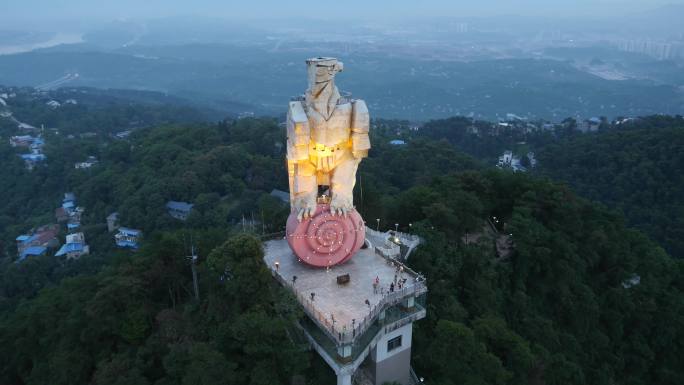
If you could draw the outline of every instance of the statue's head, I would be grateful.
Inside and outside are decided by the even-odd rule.
[[[324,57],[319,57],[315,58],[307,59],[308,86],[309,86],[308,90],[312,95],[316,96],[323,90],[330,85],[334,78],[335,74],[343,70],[343,63],[334,58]]]

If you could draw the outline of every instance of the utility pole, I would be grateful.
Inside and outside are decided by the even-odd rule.
[[[262,236],[265,235],[265,230],[264,213],[262,209],[261,211],[261,216],[262,232]]]
[[[196,265],[198,258],[194,245],[191,245],[191,255],[187,257],[190,259],[191,263],[191,268],[193,279],[193,286],[194,290],[195,298],[198,302],[200,299],[199,294],[198,281],[197,276]]]

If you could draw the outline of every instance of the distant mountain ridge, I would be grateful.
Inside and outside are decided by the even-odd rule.
[[[273,51],[268,47],[216,44],[192,44],[176,46],[146,46],[136,45],[110,50],[84,45],[55,48],[17,55],[0,56],[0,84],[34,86],[53,81],[69,73],[78,73],[78,78],[65,85],[117,89],[147,90],[168,93],[220,111],[280,115],[289,98],[299,94],[305,85],[304,58],[322,55],[337,56],[348,63],[347,70],[339,76],[338,84],[342,90],[354,90],[356,96],[366,99],[375,117],[423,120],[460,115],[471,115],[478,118],[491,119],[510,113],[534,119],[561,120],[569,116],[636,116],[660,113],[675,114],[684,112],[684,97],[674,85],[657,85],[647,81],[616,81],[606,80],[575,68],[571,63],[552,60],[516,59],[485,60],[466,62],[403,58],[399,57],[388,60],[385,53],[345,53],[343,45],[332,45],[326,50],[316,44]]]

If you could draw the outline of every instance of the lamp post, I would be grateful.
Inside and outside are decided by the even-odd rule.
[[[409,236],[411,234],[412,224],[413,223],[409,223]]]
[[[398,233],[398,225],[400,224],[396,223],[395,224],[395,234]]]
[[[376,218],[377,224],[377,226],[376,231],[380,232],[379,231],[380,218]]]

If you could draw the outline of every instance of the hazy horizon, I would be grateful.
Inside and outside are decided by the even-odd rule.
[[[247,20],[272,19],[348,19],[385,21],[401,19],[433,17],[487,17],[507,15],[556,18],[573,17],[600,17],[634,15],[666,5],[682,5],[684,2],[668,0],[589,0],[567,1],[523,0],[514,3],[503,0],[481,0],[475,3],[469,1],[429,0],[420,2],[406,0],[373,2],[352,0],[342,3],[326,3],[322,5],[319,1],[301,0],[293,3],[267,0],[230,4],[217,0],[198,0],[191,4],[178,0],[151,0],[143,3],[135,0],[125,0],[94,3],[86,0],[66,0],[57,5],[48,0],[27,0],[5,4],[0,20],[3,28],[39,28],[41,23],[77,22],[87,24],[126,19],[138,19],[192,16]]]
[[[303,59],[312,56],[337,56],[349,64],[341,85],[372,101],[370,107],[382,117],[425,119],[462,115],[493,118],[510,113],[531,118],[562,119],[568,116],[631,116],[658,113],[681,113],[684,96],[684,4],[665,7],[671,0],[518,1],[486,0],[475,2],[438,0],[363,2],[359,0],[325,3],[309,0],[285,3],[267,0],[231,4],[214,0],[199,0],[191,4],[177,0],[136,2],[132,0],[97,2],[65,0],[55,4],[46,0],[29,0],[7,4],[0,16],[0,84],[53,88],[74,86],[158,91],[222,110],[254,113],[277,114],[288,99],[301,92]]]

